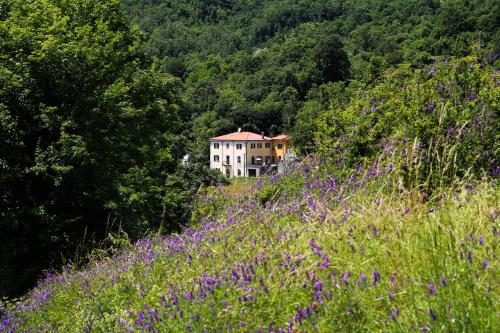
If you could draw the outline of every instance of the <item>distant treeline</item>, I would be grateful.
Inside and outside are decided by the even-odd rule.
[[[365,86],[375,83],[388,68],[406,64],[417,69],[446,57],[470,55],[472,45],[481,44],[485,59],[499,67],[498,56],[500,52],[500,2],[492,0],[462,0],[448,1],[426,0],[261,0],[257,1],[223,0],[218,1],[162,0],[157,1],[125,0],[124,6],[133,22],[137,22],[146,33],[145,52],[160,57],[165,70],[181,78],[185,86],[181,93],[192,119],[192,151],[203,160],[207,159],[206,137],[241,128],[258,132],[263,131],[272,135],[284,132],[292,133],[297,149],[303,152],[314,151],[313,133],[316,127],[311,123],[322,110],[328,109],[331,105],[346,102],[343,97],[346,86]]]

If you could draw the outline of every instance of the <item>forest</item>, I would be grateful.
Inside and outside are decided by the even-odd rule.
[[[94,249],[109,250],[153,234],[167,234],[180,231],[197,217],[192,215],[193,198],[209,186],[228,181],[208,167],[208,138],[240,128],[268,135],[291,134],[294,148],[302,156],[318,152],[339,165],[350,167],[379,155],[390,139],[419,138],[424,149],[430,140],[446,140],[447,136],[434,137],[435,129],[461,131],[455,123],[471,125],[467,143],[457,143],[461,165],[452,176],[498,176],[498,111],[498,81],[494,75],[500,68],[500,2],[492,0],[467,0],[442,1],[424,0],[365,1],[315,0],[175,0],[0,0],[0,296],[20,296],[48,271],[85,264]],[[441,178],[428,177],[425,189],[432,192],[448,174],[443,172]],[[436,108],[453,109],[441,119],[434,119],[428,112]],[[444,82],[455,75],[462,79],[456,86],[446,86]],[[189,166],[181,166],[181,157],[187,153],[192,157]],[[431,159],[419,167],[432,169],[436,161]],[[478,104],[485,109],[480,118],[474,118]],[[409,96],[399,97],[403,85]],[[479,89],[486,80],[492,87]],[[457,68],[442,69],[453,62]]]

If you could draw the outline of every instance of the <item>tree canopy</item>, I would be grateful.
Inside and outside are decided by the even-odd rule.
[[[273,135],[282,132],[292,133],[298,150],[304,153],[310,151],[314,135],[307,123],[316,113],[313,109],[329,107],[317,91],[327,91],[331,82],[345,82],[351,85],[376,83],[388,68],[404,63],[415,69],[447,57],[460,57],[470,54],[472,44],[481,43],[485,55],[498,65],[500,34],[498,27],[500,8],[497,0],[457,0],[453,1],[417,0],[366,0],[362,1],[326,0],[196,1],[180,0],[145,1],[137,0],[124,0],[124,6],[132,20],[140,25],[147,34],[146,52],[161,57],[165,68],[182,79],[186,86],[181,95],[186,101],[193,119],[210,116],[213,121],[203,133],[223,133],[239,127]],[[199,144],[192,147],[201,155]],[[192,120],[199,128],[201,120]]]
[[[107,233],[120,227],[134,238],[160,226],[172,230],[181,224],[187,201],[171,197],[179,183],[167,180],[176,172],[178,158],[182,152],[181,125],[182,118],[178,101],[179,79],[161,70],[159,64],[146,56],[141,50],[143,35],[136,27],[132,27],[123,13],[120,1],[30,0],[1,0],[0,5],[0,260],[0,294],[8,294],[30,286],[41,270],[60,265],[63,258],[73,259],[77,245],[101,240]]]

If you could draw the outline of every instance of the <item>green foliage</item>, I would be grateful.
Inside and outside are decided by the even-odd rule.
[[[280,198],[281,190],[279,187],[273,186],[266,186],[261,189],[257,197],[261,205],[269,205],[274,203],[272,202],[275,202]]]
[[[238,128],[270,134],[292,133],[298,137],[294,142],[299,153],[306,154],[314,150],[313,133],[316,129],[310,120],[329,106],[317,92],[319,86],[329,83],[343,81],[345,86],[375,84],[389,68],[407,63],[412,69],[421,68],[444,56],[459,57],[469,54],[471,43],[482,43],[483,58],[498,67],[498,56],[500,52],[499,3],[493,0],[455,1],[397,0],[393,1],[373,0],[362,1],[320,0],[204,1],[153,1],[128,0],[123,3],[133,21],[139,23],[147,35],[147,52],[162,57],[166,69],[184,79],[186,89],[183,95],[197,128],[189,138],[196,143],[191,149],[203,160],[207,160],[207,135],[218,135]],[[206,122],[208,116],[213,123]]]
[[[494,169],[500,155],[499,147],[494,143],[499,141],[498,122],[499,89],[495,71],[490,66],[481,64],[473,56],[455,61],[438,62],[421,70],[413,72],[404,67],[389,72],[385,80],[372,88],[357,90],[351,99],[349,104],[344,106],[335,105],[322,114],[318,122],[317,141],[322,154],[346,166],[353,166],[367,160],[373,161],[383,152],[389,155],[393,154],[391,146],[398,142],[407,142],[400,158],[393,163],[401,163],[402,169],[418,174],[405,175],[407,186],[410,177],[413,183],[429,190],[438,186],[440,182],[448,182],[472,173],[478,176],[485,172],[498,172]]]
[[[189,222],[197,221],[200,214],[190,217],[191,201],[200,188],[224,180],[223,176],[207,169],[208,138],[240,128],[272,135],[291,132],[296,151],[304,155],[316,150],[314,135],[317,131],[322,153],[331,156],[331,149],[343,149],[345,167],[374,157],[382,150],[376,147],[384,139],[418,138],[425,148],[408,141],[405,151],[416,159],[396,159],[405,186],[435,187],[467,174],[477,175],[498,159],[498,133],[479,130],[482,122],[474,118],[481,106],[487,108],[479,118],[488,120],[490,110],[498,109],[498,95],[491,82],[492,70],[480,67],[487,63],[497,67],[500,41],[498,0],[444,1],[417,0],[382,1],[300,0],[225,1],[61,0],[0,0],[0,294],[10,294],[27,287],[42,268],[59,266],[65,257],[71,257],[84,235],[90,239],[83,248],[93,247],[120,227],[133,239],[153,231],[170,232]],[[481,46],[474,51],[480,60],[469,74],[465,62],[450,72],[438,66],[436,77],[429,78],[428,70],[414,75],[412,71],[448,56],[468,55],[471,41]],[[359,114],[374,102],[358,96],[361,88],[376,84],[367,90],[378,106],[380,97],[388,100],[378,112]],[[468,141],[458,143],[443,130],[458,130],[460,125],[476,134],[466,135]],[[447,99],[431,85],[447,79],[452,97]],[[436,103],[436,114],[419,113],[428,103]],[[178,166],[178,159],[188,151],[191,165]],[[407,79],[409,96],[401,98],[398,90]],[[378,83],[390,67],[400,67],[385,81]],[[130,25],[122,10],[145,31]],[[424,150],[434,144],[447,149],[439,151]],[[490,126],[496,126],[498,114],[493,112]],[[336,140],[344,134],[346,142]]]
[[[147,59],[140,51],[142,35],[137,28],[131,28],[122,12],[120,1],[63,1],[31,0],[27,1],[1,1],[0,40],[0,219],[0,295],[11,294],[30,286],[41,270],[60,265],[62,257],[73,257],[75,248],[85,234],[98,241],[107,235],[106,221],[118,221],[131,237],[135,238],[163,223],[166,229],[175,229],[181,221],[175,212],[179,198],[165,196],[176,189],[176,184],[165,183],[166,176],[175,171],[182,144],[176,137],[181,128],[177,103],[179,80],[158,70],[158,64]]]

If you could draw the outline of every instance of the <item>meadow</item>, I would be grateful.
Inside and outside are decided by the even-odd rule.
[[[176,235],[144,239],[105,260],[91,263],[84,272],[68,268],[60,274],[49,274],[27,298],[3,308],[0,331],[63,332],[177,332],[181,331],[202,332],[234,331],[271,332],[325,332],[380,331],[403,332],[494,332],[498,325],[498,270],[497,247],[500,230],[498,223],[500,192],[495,184],[487,180],[456,183],[428,196],[417,191],[399,190],[397,185],[400,174],[381,161],[358,169],[346,177],[335,176],[329,164],[316,157],[309,157],[289,167],[287,173],[256,181],[248,195],[236,198],[219,188],[200,197],[195,207],[200,217],[197,224]]]

